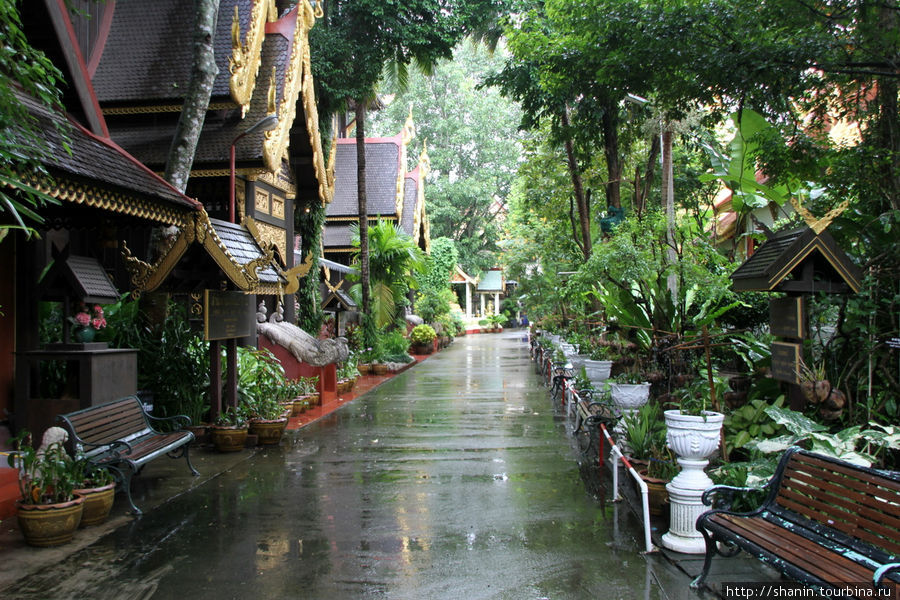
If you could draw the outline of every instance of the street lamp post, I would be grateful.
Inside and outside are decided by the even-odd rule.
[[[278,124],[278,120],[277,116],[273,114],[269,114],[240,134],[234,138],[230,146],[229,192],[229,221],[235,224],[235,197],[236,169],[235,165],[236,159],[236,143],[245,136],[260,131],[270,131],[276,128]]]

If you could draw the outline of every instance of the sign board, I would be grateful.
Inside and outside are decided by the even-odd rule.
[[[799,376],[801,357],[801,344],[795,343],[775,342],[771,344],[772,356],[771,361],[772,365],[771,368],[772,376],[778,380],[796,384],[799,384]]]
[[[802,339],[806,337],[805,297],[800,296],[770,299],[770,331],[774,336]]]
[[[204,335],[205,341],[247,337],[255,331],[256,319],[255,313],[252,309],[252,303],[253,297],[238,291],[225,291],[205,290],[204,297]]]

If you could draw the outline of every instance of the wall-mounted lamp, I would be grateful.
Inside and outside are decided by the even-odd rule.
[[[229,219],[231,223],[235,223],[235,186],[236,180],[235,153],[235,148],[238,141],[247,135],[261,131],[270,131],[275,129],[278,124],[278,117],[273,114],[269,114],[234,138],[230,145],[229,196]]]

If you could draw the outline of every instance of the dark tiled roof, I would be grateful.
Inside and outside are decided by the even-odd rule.
[[[78,291],[77,296],[88,302],[114,302],[119,299],[119,294],[104,269],[94,258],[79,256],[69,256],[65,262],[75,280]]]
[[[375,142],[366,141],[366,169],[367,213],[371,216],[381,215],[386,216],[396,214],[396,193],[399,164],[399,138]],[[335,189],[334,198],[327,210],[327,216],[355,216],[359,214],[357,192],[357,167],[356,144],[352,142],[338,142],[335,163]]]
[[[249,232],[241,225],[215,219],[210,219],[211,223],[222,241],[238,265],[242,266],[265,255]],[[256,272],[261,283],[276,283],[282,280],[270,265]]]
[[[272,66],[276,66],[276,81],[283,81],[290,52],[290,42],[279,35],[268,35],[263,45],[260,75],[251,100],[250,110],[244,119],[213,120],[211,112],[207,117],[195,154],[195,167],[212,164],[224,167],[228,165],[230,144],[241,133],[265,116],[267,107],[267,94]],[[174,134],[176,114],[169,122],[163,123],[146,120],[121,124],[112,120],[108,121],[112,137],[122,146],[147,165],[158,169],[165,164],[169,147]],[[236,147],[236,164],[239,169],[242,161],[261,160],[264,133],[260,132],[241,138]],[[294,126],[305,125],[301,100],[297,104],[298,109]],[[283,93],[283,86],[278,86],[276,102],[280,103]],[[234,117],[238,116],[240,111],[234,110]]]
[[[123,150],[108,140],[95,136],[79,126],[71,126],[68,131],[70,154],[66,149],[54,124],[70,124],[61,114],[53,113],[19,89],[15,88],[16,96],[37,119],[37,127],[42,133],[48,152],[43,162],[49,168],[108,187],[160,200],[189,209],[196,209],[199,205],[132,158]]]
[[[401,223],[402,230],[408,235],[413,236],[414,232],[414,221],[418,198],[417,191],[418,180],[414,177],[405,177],[404,194],[404,202]]]
[[[155,102],[181,99],[187,89],[192,61],[192,49],[191,36],[194,25],[195,3],[182,0],[127,0],[117,2],[107,42],[92,82],[99,102]],[[247,32],[251,2],[247,0],[221,0],[214,46],[216,61],[219,71],[214,85],[213,96],[228,96],[230,75],[228,60],[231,54],[230,28],[235,4],[241,5],[241,32]]]
[[[323,239],[323,244],[325,248],[346,248],[351,246],[350,224],[326,224]]]

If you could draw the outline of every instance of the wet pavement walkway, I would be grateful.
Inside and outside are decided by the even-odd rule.
[[[280,447],[233,459],[222,475],[204,481],[139,518],[119,516],[118,526],[93,542],[73,550],[54,563],[0,588],[2,599],[90,598],[94,599],[247,598],[554,599],[644,599],[700,597],[687,589],[688,577],[659,557],[642,555],[640,526],[624,503],[607,503],[608,492],[585,485],[577,451],[564,419],[553,414],[547,392],[534,373],[522,331],[465,337],[445,350],[323,418],[293,433]],[[35,554],[53,550],[21,549]]]

